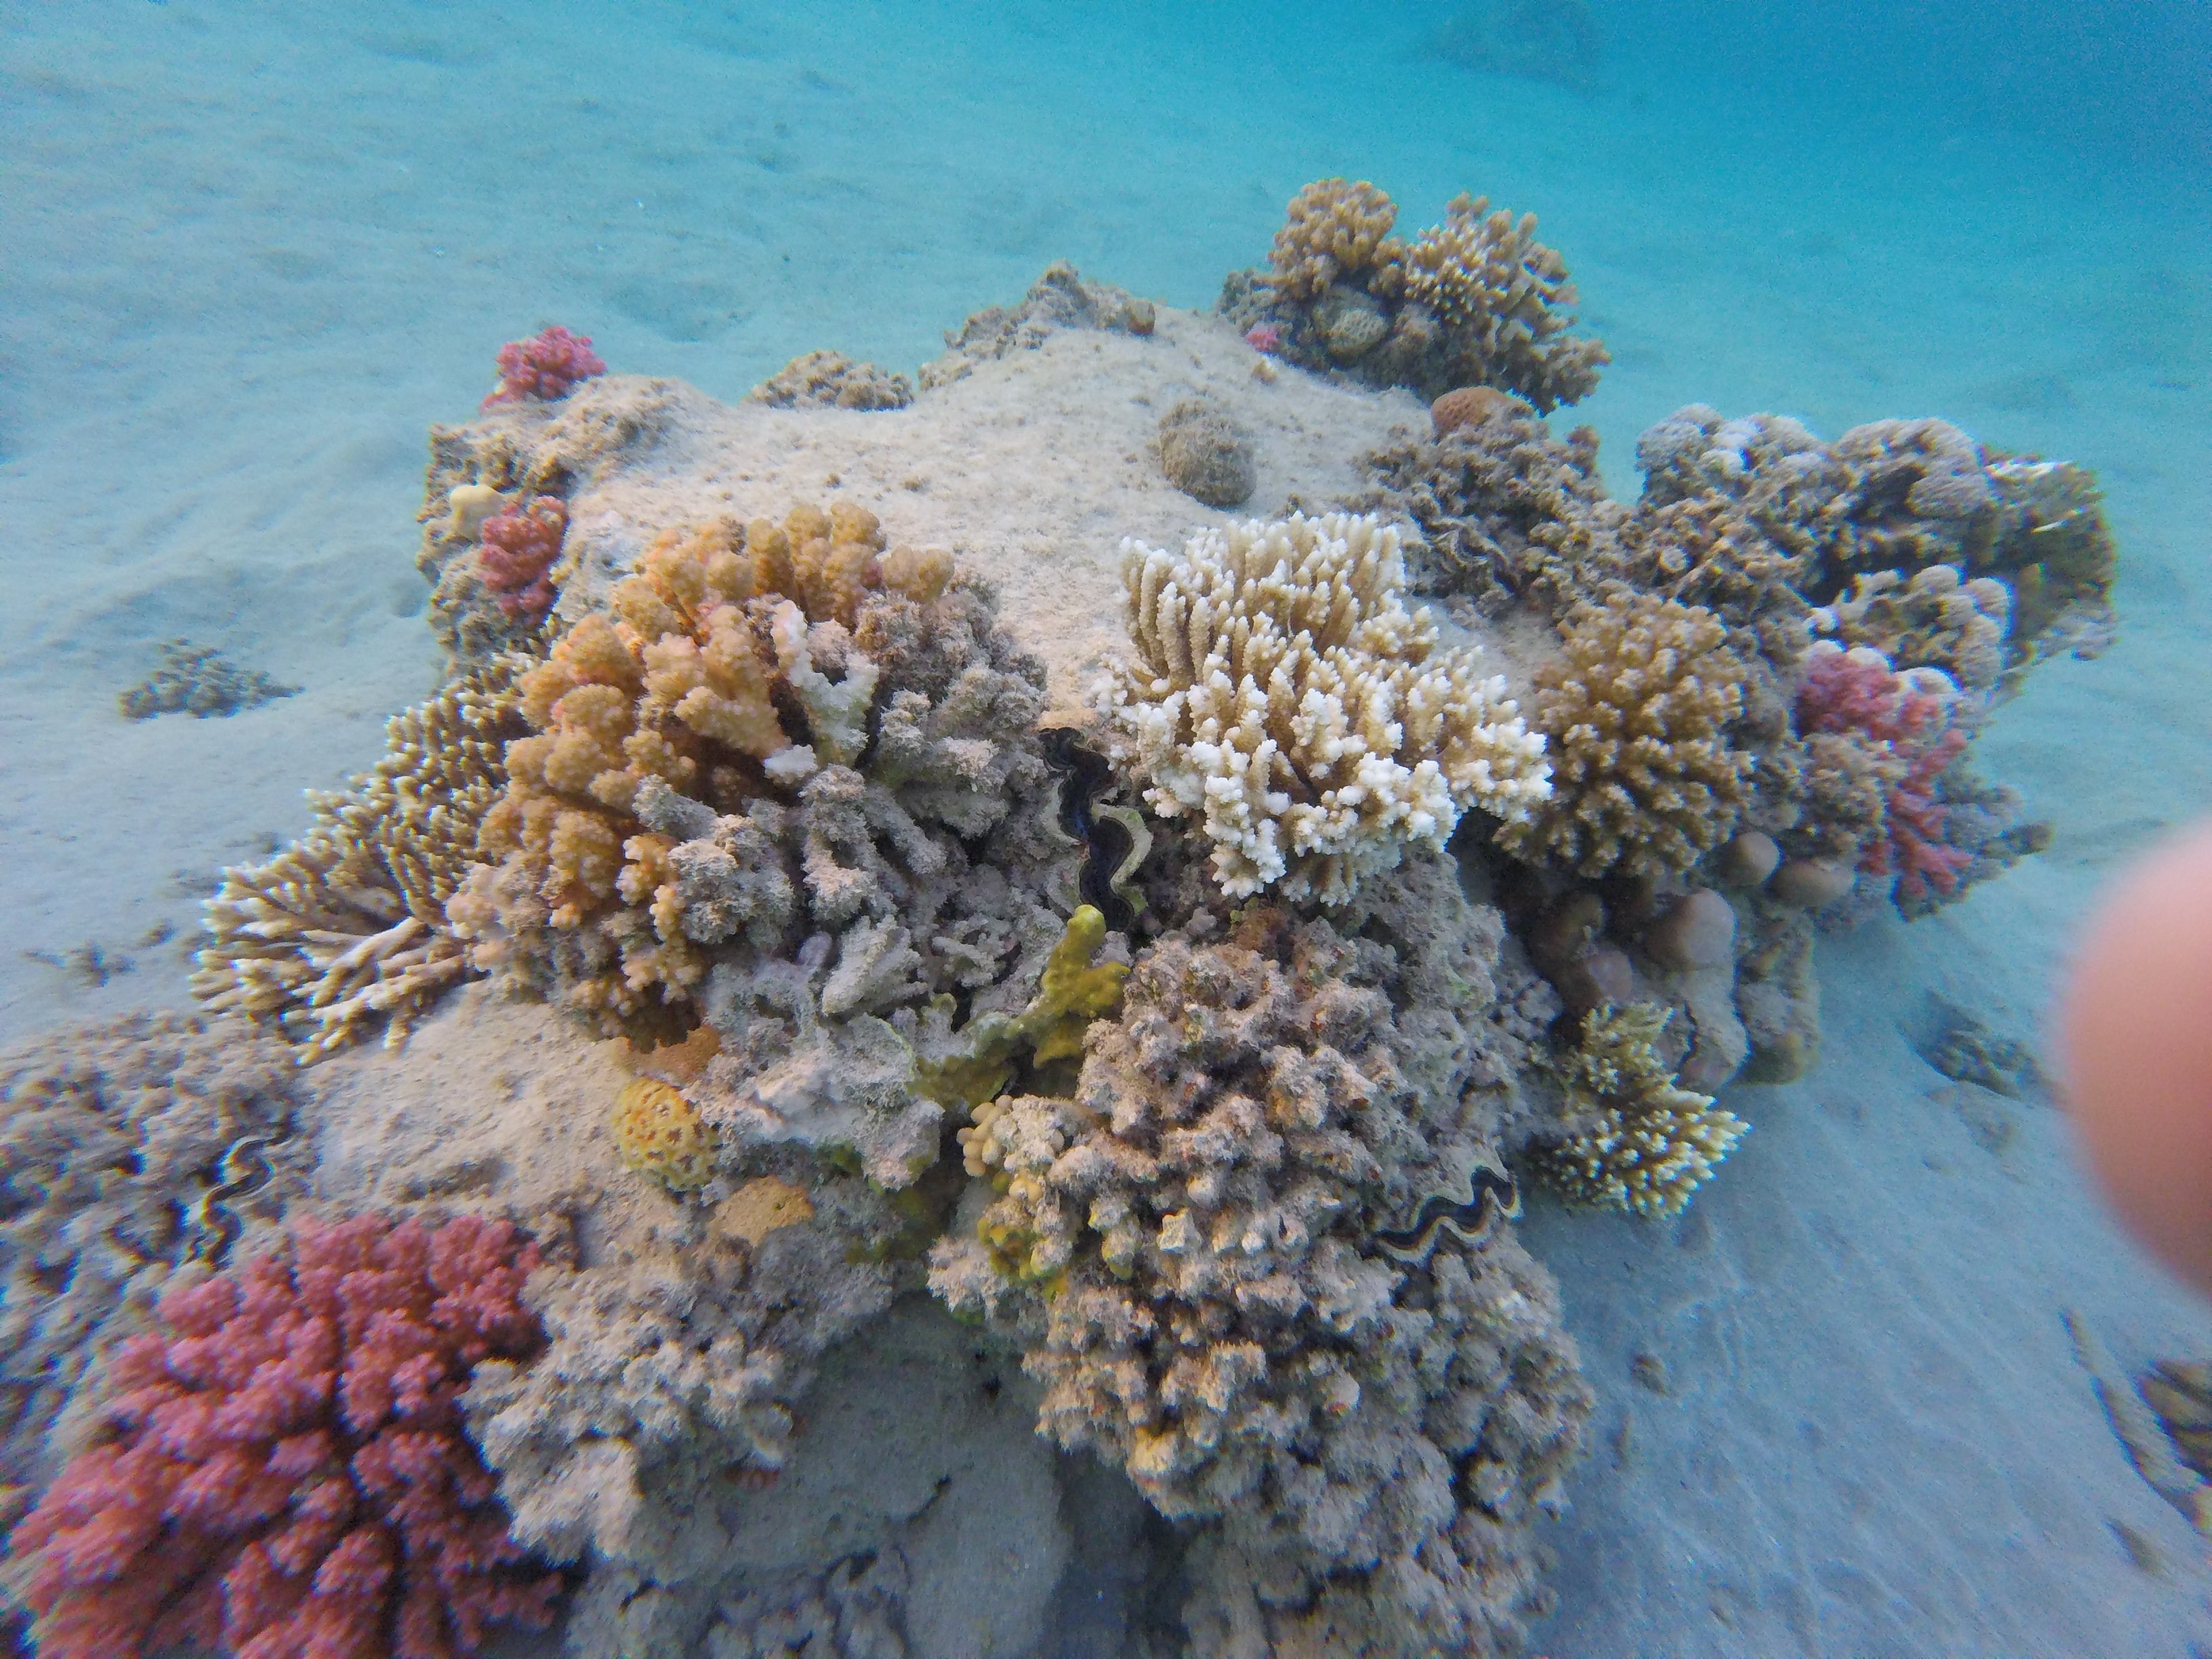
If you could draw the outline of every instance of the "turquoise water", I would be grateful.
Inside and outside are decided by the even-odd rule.
[[[1462,189],[1538,215],[1613,356],[1597,392],[1553,426],[1590,423],[1614,495],[1634,498],[1636,435],[1684,403],[1795,414],[1826,437],[1878,417],[1941,415],[1990,443],[2094,466],[2122,550],[2121,641],[2100,660],[2049,665],[1981,742],[1984,759],[2057,825],[2051,848],[1932,921],[1852,934],[1823,957],[1830,1046],[1701,1206],[1711,1228],[1656,1245],[1626,1222],[1531,1219],[1602,1401],[1568,1515],[1547,1536],[1559,1609],[1531,1638],[1552,1659],[1716,1654],[2171,1655],[2212,1650],[2212,1618],[2187,1532],[2135,1481],[2067,1357],[2056,1307],[2089,1306],[2125,1358],[2212,1350],[2212,1321],[2113,1236],[2075,1174],[2056,1114],[2038,1108],[2004,1172],[1947,1185],[1921,1133],[1930,1109],[1899,1032],[1932,987],[2033,1036],[2074,927],[2125,858],[2212,802],[2203,641],[2212,621],[2212,17],[2202,6],[1593,5],[1596,48],[1553,76],[1472,67],[1438,45],[1461,13],[1443,5],[258,5],[0,3],[0,745],[2,1036],[186,999],[182,963],[205,872],[296,833],[301,787],[333,786],[381,752],[383,719],[436,684],[414,556],[425,426],[474,411],[497,346],[556,320],[587,335],[617,372],[679,378],[726,402],[817,346],[910,372],[969,312],[1018,297],[1054,258],[1173,307],[1210,307],[1227,270],[1259,264],[1297,187],[1334,173],[1383,183],[1419,226]],[[191,635],[305,690],[232,720],[119,722],[112,701],[169,635]],[[1633,1393],[1632,1361],[1665,1329],[1703,1387]],[[1061,1651],[1103,1655],[1121,1626],[1068,1618]],[[2113,1521],[2161,1532],[2155,1573],[2113,1543]],[[2032,1448],[2045,1432],[2069,1448],[2040,1491]]]

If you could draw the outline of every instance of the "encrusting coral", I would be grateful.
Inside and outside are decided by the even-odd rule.
[[[613,1127],[617,1151],[627,1166],[678,1196],[697,1191],[713,1178],[714,1138],[696,1110],[672,1085],[657,1079],[640,1078],[625,1085],[617,1100]]]
[[[1498,832],[1499,843],[1519,856],[1553,862],[1585,876],[1685,869],[1732,834],[1747,796],[1751,760],[1729,744],[1729,728],[1741,711],[1743,666],[1724,647],[1725,630],[1711,611],[1647,595],[1616,595],[1602,607],[1586,607],[1567,619],[1563,657],[1536,669],[1536,726],[1550,744],[1552,795],[1535,812],[1506,823]]]
[[[270,1036],[174,1014],[139,1013],[103,1024],[66,1029],[0,1056],[0,1345],[10,1358],[0,1397],[0,1525],[10,1524],[54,1472],[82,1422],[100,1408],[97,1367],[113,1348],[149,1324],[156,1302],[186,1263],[216,1254],[218,1242],[204,1226],[228,1152],[241,1146],[276,1146],[288,1139],[300,1087],[289,1053]],[[268,1179],[224,1200],[240,1228],[266,1224],[283,1197],[301,1185],[297,1158],[277,1152]]]
[[[1535,1510],[1555,1505],[1589,1404],[1547,1277],[1498,1224],[1474,1243],[1437,1231],[1422,1261],[1384,1250],[1373,1234],[1420,1213],[1430,1193],[1454,1190],[1484,1146],[1518,1121],[1511,1081],[1517,1045],[1492,1018],[1498,917],[1463,899],[1448,859],[1421,852],[1389,888],[1333,922],[1253,905],[1218,945],[1170,935],[1139,957],[1119,1020],[1092,1027],[1074,1097],[1013,1096],[994,1102],[961,1137],[969,1167],[995,1194],[968,1240],[946,1239],[933,1251],[932,1285],[957,1310],[997,1316],[1023,1334],[1026,1368],[1046,1383],[1041,1430],[1118,1464],[1164,1514],[1211,1522],[1231,1568],[1207,1580],[1189,1617],[1204,1652],[1257,1580],[1269,1586],[1270,1618],[1348,1617],[1408,1653],[1503,1634],[1533,1589],[1526,1529]]]
[[[401,1042],[410,1021],[470,969],[466,948],[447,927],[444,908],[477,855],[479,828],[500,793],[505,744],[520,732],[519,679],[531,659],[510,654],[468,674],[387,724],[386,757],[343,793],[309,793],[316,823],[269,865],[229,868],[204,911],[210,941],[198,951],[191,989],[206,1009],[259,1020],[281,1030],[305,1064],[357,1040],[377,1017],[386,1018],[387,1042]]]
[[[1286,520],[1243,523],[1194,535],[1182,556],[1125,543],[1124,577],[1133,659],[1115,661],[1100,697],[1115,730],[1115,758],[1145,781],[1145,800],[1164,817],[1193,817],[1212,846],[1211,866],[1224,893],[1242,897],[1279,885],[1285,896],[1340,902],[1364,876],[1392,868],[1408,843],[1443,844],[1470,805],[1512,819],[1524,815],[1548,793],[1542,739],[1527,730],[1500,678],[1482,678],[1472,649],[1437,649],[1436,624],[1426,611],[1405,609],[1399,534],[1370,517],[1293,515]]]
[[[1270,254],[1270,272],[1236,271],[1224,283],[1219,309],[1265,349],[1316,371],[1341,370],[1377,386],[1405,386],[1430,398],[1456,387],[1491,387],[1516,394],[1543,413],[1589,395],[1608,357],[1601,341],[1571,332],[1577,295],[1559,254],[1534,239],[1534,216],[1488,212],[1487,198],[1455,198],[1443,224],[1421,233],[1410,245],[1391,234],[1398,213],[1389,197],[1371,184],[1339,179],[1319,180],[1297,192]]]
[[[1590,1207],[1616,1207],[1650,1218],[1679,1213],[1750,1126],[1715,1105],[1711,1097],[1680,1087],[1653,1046],[1671,1015],[1668,1009],[1642,1004],[1593,1011],[1584,1017],[1579,1046],[1567,1057],[1563,1071],[1571,1133],[1530,1153],[1531,1167],[1571,1202]]]
[[[240,1655],[300,1654],[305,1659],[437,1659],[479,1652],[496,1625],[547,1625],[559,1579],[529,1568],[464,1427],[459,1398],[478,1364],[532,1353],[539,1336],[519,1296],[538,1259],[534,1246],[506,1223],[464,1215],[434,1231],[364,1216],[332,1225],[297,1220],[286,1243],[227,1273],[163,1297],[161,1333],[134,1337],[115,1359],[101,1438],[76,1455],[11,1539],[11,1586],[33,1613],[37,1650],[52,1659],[133,1659],[187,1644]]]

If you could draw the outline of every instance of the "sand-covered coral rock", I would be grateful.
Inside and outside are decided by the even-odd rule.
[[[470,973],[467,949],[448,929],[443,908],[477,854],[478,830],[500,795],[505,744],[522,732],[518,680],[532,659],[512,655],[495,659],[387,723],[386,757],[342,793],[310,793],[316,823],[269,865],[229,868],[204,909],[210,941],[198,951],[192,991],[211,1012],[239,1014],[280,1030],[306,1064],[357,1039],[380,1018],[392,1043],[442,990]]]
[[[1619,1009],[1594,1010],[1585,1017],[1580,1043],[1565,1061],[1564,1078],[1572,1133],[1532,1153],[1531,1166],[1573,1203],[1593,1207],[1615,1207],[1650,1218],[1679,1213],[1750,1126],[1715,1105],[1711,1097],[1680,1087],[1653,1046],[1670,1018],[1668,1010],[1645,1003]]]
[[[1732,835],[1745,800],[1752,762],[1729,744],[1729,729],[1741,710],[1742,665],[1724,647],[1725,630],[1711,611],[1647,596],[1616,596],[1602,607],[1587,607],[1566,622],[1564,656],[1537,669],[1536,725],[1551,745],[1553,792],[1538,812],[1501,827],[1498,842],[1516,856],[1557,864],[1586,876],[1685,869]]]
[[[1403,1224],[1517,1118],[1512,1040],[1491,1016],[1501,936],[1495,915],[1461,896],[1448,860],[1425,853],[1409,860],[1404,892],[1360,902],[1334,926],[1254,906],[1225,941],[1204,946],[1172,935],[1139,957],[1119,1021],[1094,1027],[1074,1097],[1005,1097],[961,1137],[969,1166],[996,1194],[969,1238],[936,1247],[931,1283],[957,1308],[1006,1317],[1026,1334],[1026,1368],[1046,1382],[1041,1429],[1121,1466],[1157,1508],[1184,1520],[1225,1520],[1223,1535],[1300,1585],[1290,1599],[1369,1592],[1431,1640],[1492,1618],[1508,1623],[1528,1583],[1525,1528],[1535,1503],[1553,1504],[1589,1406],[1547,1277],[1497,1227],[1465,1246],[1440,1236],[1416,1265],[1376,1245],[1374,1231]],[[1519,1583],[1477,1582],[1449,1540],[1479,1534],[1499,1565],[1521,1558]],[[1419,1559],[1455,1587],[1428,1599],[1408,1587],[1398,1565]]]
[[[919,386],[926,391],[964,379],[980,365],[1018,350],[1034,349],[1054,332],[1071,329],[1097,329],[1149,337],[1157,323],[1153,303],[1112,285],[1086,279],[1067,261],[1056,261],[1046,270],[1020,302],[1012,307],[992,306],[967,318],[959,329],[945,332],[947,350],[919,369]]]
[[[193,646],[189,641],[179,639],[162,642],[157,649],[158,665],[145,680],[118,695],[118,708],[126,719],[146,720],[164,713],[187,712],[198,718],[226,717],[267,702],[296,695],[301,688],[280,684],[264,672],[240,669],[217,648]]]
[[[1559,253],[1534,240],[1534,216],[1487,212],[1487,201],[1461,196],[1449,204],[1446,222],[1407,243],[1391,234],[1398,210],[1387,195],[1371,184],[1330,178],[1306,185],[1294,198],[1271,253],[1269,272],[1233,272],[1224,283],[1219,309],[1267,350],[1316,371],[1342,370],[1372,386],[1406,386],[1430,399],[1456,387],[1482,386],[1511,392],[1544,413],[1589,394],[1608,357],[1601,341],[1574,332],[1577,295]]]
[[[1517,819],[1547,795],[1543,741],[1527,729],[1499,677],[1483,678],[1472,649],[1437,649],[1434,619],[1403,605],[1404,566],[1397,532],[1369,517],[1293,515],[1285,520],[1239,524],[1193,536],[1182,555],[1126,544],[1125,582],[1133,657],[1115,662],[1100,695],[1116,732],[1116,759],[1144,780],[1146,801],[1163,817],[1194,819],[1212,847],[1211,866],[1224,893],[1242,897],[1279,884],[1285,895],[1340,902],[1367,875],[1394,867],[1409,843],[1443,845],[1469,806]]]
[[[913,402],[913,386],[904,375],[887,373],[872,363],[858,362],[832,350],[817,350],[798,356],[748,394],[745,402],[786,409],[834,408],[866,411],[902,409]]]
[[[108,1024],[64,1029],[0,1055],[0,1342],[11,1357],[12,1385],[0,1393],[0,1487],[16,1500],[0,1517],[10,1523],[51,1478],[104,1396],[94,1382],[98,1365],[123,1340],[149,1327],[155,1303],[187,1262],[217,1260],[248,1232],[268,1225],[283,1200],[304,1186],[299,1159],[286,1147],[299,1082],[284,1046],[258,1032],[171,1014],[136,1014]],[[223,1164],[234,1148],[266,1153],[253,1177],[224,1191]]]
[[[1175,487],[1208,506],[1228,509],[1241,505],[1250,496],[1257,479],[1251,441],[1221,406],[1208,399],[1194,398],[1178,400],[1160,419],[1157,438],[1162,470]]]

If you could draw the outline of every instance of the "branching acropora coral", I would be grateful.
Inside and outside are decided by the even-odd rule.
[[[1407,842],[1443,844],[1470,805],[1516,819],[1548,793],[1542,739],[1527,730],[1500,678],[1480,678],[1473,650],[1438,650],[1433,618],[1401,604],[1404,569],[1397,532],[1369,517],[1291,515],[1287,520],[1243,523],[1193,536],[1182,556],[1125,543],[1124,576],[1133,659],[1116,662],[1100,695],[1118,732],[1117,760],[1140,770],[1147,802],[1164,817],[1194,817],[1213,846],[1211,866],[1224,892],[1241,898],[1279,884],[1285,895],[1340,902],[1365,875],[1394,867]]]
[[[1537,725],[1551,744],[1553,784],[1550,801],[1534,816],[1510,821],[1498,832],[1499,843],[1520,857],[1555,862],[1585,876],[1684,869],[1731,835],[1747,795],[1750,758],[1729,747],[1726,730],[1741,711],[1742,666],[1724,647],[1726,630],[1711,611],[1644,595],[1616,594],[1602,607],[1585,607],[1566,621],[1564,658],[1537,669]]]
[[[1671,1017],[1671,1010],[1647,1003],[1624,1007],[1592,1010],[1584,1018],[1581,1042],[1565,1064],[1565,1080],[1570,1121],[1595,1115],[1590,1126],[1531,1155],[1534,1169],[1571,1202],[1588,1206],[1621,1208],[1648,1218],[1678,1214],[1750,1126],[1715,1106],[1711,1097],[1680,1088],[1653,1047]]]
[[[387,1042],[403,1041],[408,1024],[444,988],[469,973],[466,948],[447,931],[443,906],[477,855],[478,828],[499,793],[504,744],[521,732],[516,677],[531,659],[512,655],[496,659],[389,722],[386,757],[343,793],[310,793],[318,822],[298,842],[266,866],[230,868],[204,910],[210,941],[198,952],[192,990],[205,1007],[274,1024],[293,1043],[303,1065],[355,1041],[374,1017],[388,1015]]]
[[[1404,246],[1389,235],[1398,212],[1389,196],[1369,182],[1333,178],[1305,185],[1290,204],[1285,225],[1277,234],[1270,256],[1274,286],[1285,297],[1312,301],[1340,276],[1358,275],[1401,258]]]

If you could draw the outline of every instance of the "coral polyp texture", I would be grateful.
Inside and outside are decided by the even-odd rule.
[[[509,342],[501,347],[496,356],[499,386],[483,401],[483,409],[520,401],[554,401],[565,397],[579,382],[605,374],[606,364],[592,351],[591,337],[578,337],[557,324],[526,340]]]
[[[434,1230],[364,1216],[331,1225],[299,1220],[284,1246],[161,1300],[161,1331],[132,1338],[115,1360],[103,1426],[11,1535],[9,1577],[32,1615],[38,1650],[56,1659],[137,1659],[187,1644],[235,1655],[295,1653],[319,1659],[436,1659],[479,1652],[497,1626],[544,1626],[559,1580],[528,1565],[463,1425],[459,1398],[475,1367],[490,1358],[526,1357],[541,1341],[520,1293],[537,1260],[535,1248],[506,1223],[462,1216]]]
[[[1565,624],[1563,657],[1536,669],[1536,726],[1549,743],[1553,769],[1552,796],[1537,811],[1502,826],[1499,842],[1519,855],[1548,860],[1586,877],[1685,869],[1731,835],[1747,797],[1751,760],[1730,746],[1728,730],[1741,712],[1743,666],[1725,647],[1725,629],[1707,610],[1642,594],[1577,611]]]
[[[1143,779],[1146,801],[1164,817],[1193,819],[1212,846],[1211,866],[1224,893],[1243,897],[1277,886],[1286,896],[1340,902],[1365,876],[1393,867],[1409,843],[1443,844],[1470,805],[1516,819],[1543,800],[1548,789],[1542,739],[1527,729],[1499,677],[1484,677],[1472,649],[1439,647],[1433,618],[1403,605],[1404,566],[1397,532],[1370,517],[1293,515],[1286,520],[1243,523],[1194,535],[1181,556],[1132,543],[1124,547],[1124,580],[1133,656],[1115,662],[1101,697],[1116,732],[1116,758]]]
[[[1242,330],[1273,343],[1265,349],[1316,371],[1341,370],[1377,386],[1404,386],[1429,398],[1460,387],[1489,387],[1516,394],[1543,413],[1589,395],[1608,357],[1601,341],[1573,332],[1577,296],[1560,254],[1534,239],[1535,216],[1489,211],[1487,199],[1461,196],[1449,204],[1445,222],[1407,242],[1392,234],[1398,210],[1388,195],[1370,183],[1329,179],[1307,185],[1294,198],[1272,250],[1270,272],[1233,272],[1224,285],[1220,308]]]
[[[1647,1004],[1592,1011],[1583,1020],[1581,1040],[1563,1068],[1570,1135],[1534,1151],[1532,1166],[1570,1201],[1584,1206],[1620,1208],[1649,1218],[1679,1213],[1749,1128],[1742,1120],[1715,1105],[1712,1097],[1680,1087],[1654,1046],[1670,1018],[1670,1010]]]
[[[539,495],[504,508],[483,523],[477,566],[483,586],[495,595],[501,610],[510,617],[543,617],[558,595],[550,572],[559,558],[567,526],[566,506],[556,497]]]
[[[613,1126],[617,1147],[624,1164],[677,1196],[692,1193],[707,1185],[713,1176],[714,1138],[697,1111],[676,1087],[662,1080],[640,1078],[626,1085],[617,1099]]]
[[[1419,1214],[1429,1194],[1453,1190],[1488,1141],[1520,1123],[1511,1039],[1492,1020],[1497,916],[1465,901],[1447,860],[1420,853],[1389,896],[1328,921],[1255,904],[1218,944],[1170,935],[1138,958],[1118,1020],[1093,1028],[1073,1097],[1009,1096],[990,1103],[961,1136],[969,1170],[994,1192],[970,1239],[944,1241],[933,1252],[932,1285],[957,1309],[994,1316],[1024,1335],[1026,1368],[1046,1383],[1040,1428],[1121,1468],[1163,1514],[1207,1525],[1211,1563],[1190,1616],[1200,1651],[1212,1651],[1265,1582],[1271,1622],[1349,1620],[1391,1653],[1496,1639],[1510,1630],[1533,1589],[1527,1527],[1557,1501],[1589,1406],[1548,1279],[1499,1224],[1477,1241],[1442,1237],[1419,1263],[1383,1250],[1373,1233]]]
[[[343,792],[309,794],[316,823],[269,865],[229,868],[204,911],[210,941],[198,951],[191,988],[205,1008],[264,1022],[284,1034],[304,1064],[346,1046],[381,1018],[392,1043],[441,991],[471,972],[466,949],[447,928],[443,907],[477,856],[479,827],[499,797],[506,742],[522,733],[518,678],[530,659],[507,655],[453,682],[431,701],[396,716],[387,726],[387,755]]]

